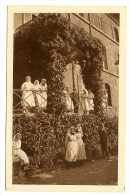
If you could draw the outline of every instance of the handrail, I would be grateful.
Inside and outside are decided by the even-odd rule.
[[[87,111],[86,105],[85,101],[87,100],[89,108],[91,107],[91,110],[94,110],[94,104],[89,102],[95,98],[88,97],[86,96],[85,98],[84,94],[80,93],[73,94],[69,92],[65,93],[66,92],[61,92],[64,98],[66,96],[67,99],[67,96],[70,97],[70,101],[71,101],[70,105],[67,105],[65,101],[65,105],[67,106],[68,110],[73,110],[77,107],[81,109],[82,109],[83,113],[85,111]],[[39,108],[46,100],[47,103],[47,99],[42,96],[42,92],[47,92],[47,90],[33,90],[35,89],[30,90],[14,89],[13,92],[19,99],[20,97],[20,102],[19,102],[12,108],[14,109],[19,105],[21,104],[21,100],[25,102],[30,106],[27,101],[26,101],[28,97],[34,94],[36,95],[37,94],[44,100],[40,106],[39,104]],[[104,107],[105,112],[107,115],[108,117],[108,109],[115,117],[117,112],[118,114],[118,110],[116,106],[109,107],[106,105],[105,109]],[[24,91],[29,92],[29,91],[33,92],[31,93],[24,99],[18,94],[15,92],[24,92]],[[73,101],[77,102],[76,103],[75,106]],[[115,112],[112,110],[115,109]],[[90,111],[89,109],[88,111]]]

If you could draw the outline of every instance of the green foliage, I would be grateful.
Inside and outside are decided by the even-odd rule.
[[[48,112],[58,114],[62,113],[64,110],[64,105],[62,105],[62,91],[64,86],[63,79],[63,74],[66,69],[66,64],[73,59],[78,60],[81,66],[81,72],[83,76],[83,80],[86,87],[91,89],[95,96],[94,103],[95,101],[95,111],[98,115],[102,116],[102,81],[101,77],[102,69],[102,61],[105,50],[105,48],[99,39],[93,37],[82,29],[78,28],[77,26],[73,25],[65,18],[64,18],[59,14],[39,14],[39,16],[35,19],[23,26],[20,30],[15,33],[14,38],[14,87],[19,88],[27,75],[31,75],[32,80],[37,79],[46,78],[48,86]],[[73,48],[78,48],[84,55],[80,57],[76,55],[72,57],[72,52]]]
[[[36,113],[35,117],[23,116],[18,116],[14,117],[13,122],[13,137],[19,131],[22,135],[22,149],[26,152],[30,159],[31,166],[36,170],[40,168],[45,171],[53,169],[57,167],[58,160],[64,161],[65,151],[65,136],[68,129],[72,126],[76,126],[77,124],[81,124],[83,131],[84,137],[83,135],[83,140],[85,145],[87,157],[88,160],[93,159],[99,158],[101,156],[101,152],[100,141],[98,132],[101,127],[101,122],[100,118],[93,114],[89,115],[84,115],[80,116],[75,114],[71,115],[63,114],[59,116],[50,114],[40,113]],[[110,154],[117,154],[118,138],[118,122],[116,118],[114,119],[110,119],[106,120],[106,125],[108,129],[108,146]]]

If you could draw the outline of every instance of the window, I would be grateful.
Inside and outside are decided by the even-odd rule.
[[[108,97],[107,100],[107,106],[112,106],[111,95],[110,85],[106,83],[105,84],[105,89]]]
[[[114,26],[115,38],[118,43],[119,41],[119,36],[118,31]]]
[[[31,20],[32,18],[30,13],[25,13],[24,16],[24,23],[25,23]]]
[[[101,30],[102,28],[102,19],[101,15],[98,14],[98,26]]]
[[[106,51],[103,57],[103,68],[107,70],[108,70],[108,66],[107,57]]]

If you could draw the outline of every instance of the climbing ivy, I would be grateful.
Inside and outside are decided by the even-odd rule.
[[[24,80],[27,75],[31,75],[32,79],[37,79],[46,78],[48,86],[48,112],[59,114],[64,111],[64,106],[62,102],[62,91],[64,87],[63,79],[66,68],[66,64],[73,60],[77,60],[81,67],[81,72],[86,89],[91,89],[95,96],[94,102],[95,104],[95,111],[98,115],[102,115],[102,88],[103,88],[101,75],[102,73],[102,62],[103,56],[105,52],[105,48],[99,39],[93,37],[82,29],[71,23],[65,18],[60,14],[39,14],[39,16],[25,25],[22,26],[14,35],[14,87],[20,88],[21,84]],[[73,51],[78,49],[83,55],[73,54],[73,58],[71,55]]]

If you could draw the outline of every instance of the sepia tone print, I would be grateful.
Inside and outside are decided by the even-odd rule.
[[[119,103],[118,99],[119,83],[119,46],[120,14],[116,13],[53,13],[14,13],[14,23],[13,78],[13,145],[13,154],[12,167],[13,165],[12,180],[13,184],[40,184],[63,185],[118,185],[118,109]]]

